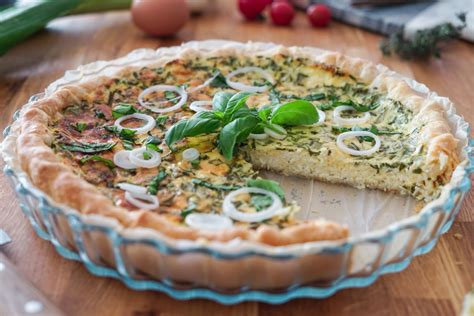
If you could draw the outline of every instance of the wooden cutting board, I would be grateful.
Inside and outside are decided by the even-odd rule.
[[[6,254],[38,288],[69,315],[283,315],[458,315],[464,294],[474,285],[473,247],[474,233],[474,190],[471,190],[451,230],[441,238],[434,250],[428,254],[417,258],[404,272],[383,276],[369,288],[344,290],[325,300],[301,299],[277,306],[250,302],[228,307],[204,300],[178,301],[160,293],[131,291],[118,281],[93,276],[79,263],[63,259],[50,244],[37,237],[20,210],[17,201],[4,176],[0,174],[0,224],[14,239],[5,249]],[[464,42],[456,42],[445,50],[443,59],[420,62],[408,62],[382,57],[378,50],[379,36],[351,27],[335,23],[325,29],[310,29],[304,15],[300,12],[292,28],[275,27],[265,22],[244,22],[236,12],[234,1],[221,0],[209,15],[193,18],[176,38],[159,40],[142,35],[132,24],[128,12],[96,14],[58,19],[47,30],[38,34],[0,58],[0,130],[8,124],[14,111],[27,101],[29,96],[42,91],[48,83],[61,76],[67,70],[92,61],[119,57],[136,48],[154,48],[179,44],[183,41],[217,38],[238,40],[271,41],[288,45],[309,45],[338,51],[384,64],[401,73],[426,84],[441,95],[450,97],[455,103],[458,110],[469,122],[474,123],[474,47]]]

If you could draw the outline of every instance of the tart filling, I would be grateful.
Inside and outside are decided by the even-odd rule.
[[[323,220],[299,221],[294,216],[300,207],[287,199],[278,183],[259,177],[258,169],[263,168],[287,174],[407,194],[426,202],[435,199],[457,165],[456,140],[450,132],[440,105],[419,97],[403,82],[377,73],[374,65],[331,53],[318,60],[288,52],[276,52],[270,55],[216,53],[212,55],[197,52],[143,68],[127,68],[114,78],[101,77],[87,83],[62,88],[51,97],[40,101],[24,112],[20,122],[22,130],[18,143],[18,150],[22,164],[34,183],[58,201],[69,205],[84,213],[96,213],[115,218],[126,227],[150,227],[174,238],[228,240],[238,237],[274,245],[281,245],[308,241],[344,239],[349,234],[346,227]]]

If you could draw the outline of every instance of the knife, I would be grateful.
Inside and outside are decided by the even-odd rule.
[[[32,315],[37,316],[63,316],[64,314],[53,304],[37,289],[28,281],[20,275],[5,255],[0,252],[0,315],[17,316],[28,316]],[[10,242],[10,237],[0,228],[0,247]]]

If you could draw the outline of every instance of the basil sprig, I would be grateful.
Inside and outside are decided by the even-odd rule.
[[[272,180],[264,179],[249,179],[245,184],[249,187],[253,187],[263,189],[274,193],[278,195],[283,202],[285,199],[285,195],[284,191],[278,182]]]
[[[272,107],[267,107],[260,110],[253,109],[249,109],[246,103],[251,94],[243,92],[234,94],[227,92],[218,92],[214,97],[212,101],[212,110],[208,112],[199,112],[189,119],[180,121],[171,127],[166,134],[165,139],[166,144],[171,147],[173,144],[186,137],[219,132],[218,141],[218,146],[224,156],[227,160],[231,160],[234,154],[235,147],[247,139],[250,133],[255,132],[261,132],[265,126],[270,128],[274,124],[290,126],[313,124],[319,120],[319,116],[313,104],[305,100],[298,100]]]

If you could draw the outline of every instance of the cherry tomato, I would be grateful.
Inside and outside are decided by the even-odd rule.
[[[307,10],[307,14],[309,19],[311,23],[314,27],[324,27],[328,25],[331,19],[331,12],[329,8],[325,5],[323,4],[317,4],[310,6]]]
[[[271,18],[274,24],[283,26],[285,25],[289,25],[292,21],[295,15],[295,11],[293,7],[289,2],[283,1],[272,2],[270,12]]]
[[[257,18],[263,11],[268,4],[269,4],[269,0],[238,0],[238,7],[240,11],[245,18],[249,20],[253,20]]]

